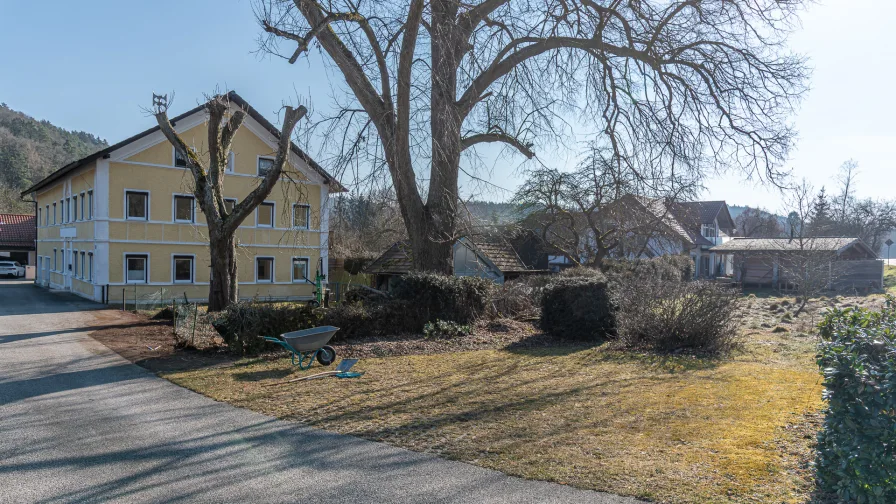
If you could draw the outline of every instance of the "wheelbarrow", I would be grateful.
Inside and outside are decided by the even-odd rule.
[[[339,328],[331,326],[323,326],[282,334],[278,337],[264,336],[264,340],[281,346],[291,353],[291,361],[293,365],[297,365],[302,371],[311,367],[315,359],[323,366],[328,366],[336,360],[336,350],[327,344]]]

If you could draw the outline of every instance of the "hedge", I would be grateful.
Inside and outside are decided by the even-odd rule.
[[[542,297],[542,306],[541,325],[542,329],[558,338],[567,339],[596,341],[614,335],[616,326],[615,308],[606,278],[598,272],[592,270],[587,275],[579,276],[565,275],[557,277],[545,287]]]
[[[819,346],[818,364],[823,371],[825,391],[824,396],[828,404],[823,428],[819,436],[816,466],[819,482],[825,490],[836,493],[842,501],[879,504],[896,502],[896,307],[894,298],[889,297],[884,308],[877,312],[865,309],[831,310],[820,324],[822,340]]]
[[[321,318],[319,312],[304,304],[286,303],[270,303],[250,301],[239,301],[218,314],[209,314],[215,320],[211,323],[222,337],[230,351],[242,355],[250,355],[275,348],[258,336],[278,336],[283,333],[315,327],[320,324]]]
[[[496,285],[491,280],[477,277],[458,277],[432,273],[414,272],[403,276],[397,282],[392,292],[394,299],[413,303],[413,312],[406,316],[416,316],[416,329],[422,331],[424,323],[439,320],[449,321],[461,324],[470,324],[486,314]]]

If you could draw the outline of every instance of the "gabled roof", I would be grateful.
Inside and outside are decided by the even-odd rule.
[[[36,223],[35,215],[23,214],[0,214],[0,248],[17,249],[34,249],[37,236]]]
[[[458,241],[463,243],[475,252],[490,262],[503,273],[529,271],[510,244],[502,240],[494,240],[490,241],[462,238]],[[384,253],[365,268],[363,272],[371,274],[393,274],[397,275],[409,273],[412,269],[413,252],[408,242],[400,241],[390,246]]]
[[[672,210],[681,221],[683,225],[695,224],[699,226],[703,224],[711,224],[718,218],[720,228],[733,229],[735,226],[727,205],[725,201],[697,201],[695,202],[677,202],[673,204]]]
[[[724,252],[769,252],[792,251],[820,251],[840,254],[852,247],[857,247],[870,256],[877,258],[877,254],[873,251],[859,238],[847,237],[818,237],[814,238],[795,239],[785,238],[735,238],[714,247],[709,251]]]
[[[72,162],[57,170],[21,193],[24,196],[45,187],[80,167],[107,156],[111,153],[125,146],[156,132],[160,131],[159,125],[155,126],[81,159]],[[276,127],[233,90],[226,94],[230,102],[245,110],[247,114],[259,123],[279,140],[280,132]],[[340,182],[327,172],[295,144],[291,142],[291,150],[324,178],[324,182],[333,186],[337,192],[343,192],[347,190]],[[171,119],[171,123],[174,124],[206,108],[204,103]]]

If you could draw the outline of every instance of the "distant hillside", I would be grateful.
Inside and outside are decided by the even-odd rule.
[[[86,156],[109,145],[106,141],[84,131],[69,131],[58,127],[45,120],[37,120],[21,112],[13,110],[4,103],[0,103],[0,212],[15,212],[30,213],[34,210],[31,205],[20,201],[18,193],[57,169],[72,161]]]
[[[469,201],[464,204],[474,221],[481,225],[502,225],[518,221],[524,215],[518,205],[507,203],[480,201]]]

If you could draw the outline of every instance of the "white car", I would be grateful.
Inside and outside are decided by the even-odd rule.
[[[0,261],[0,276],[4,276],[23,277],[25,274],[25,268],[20,263],[12,261]]]

